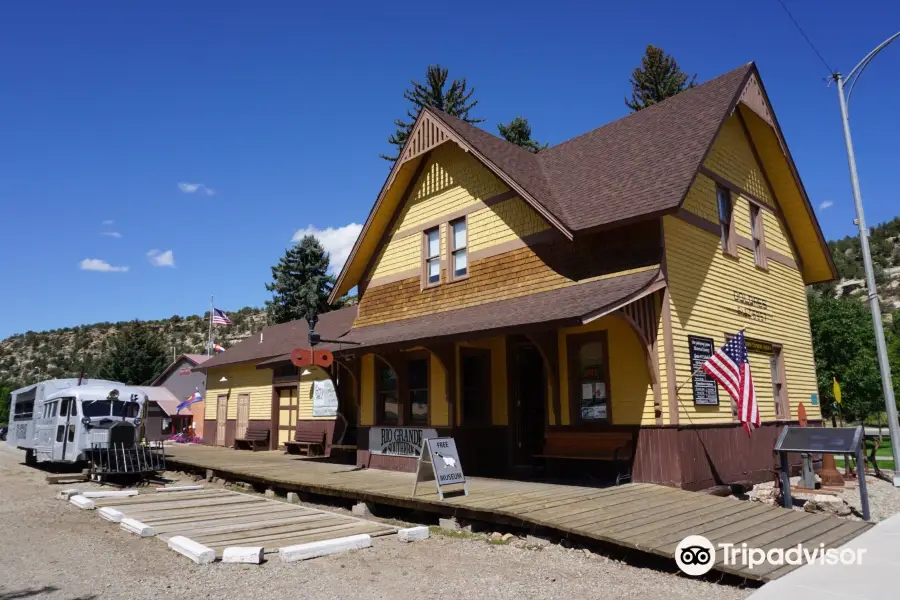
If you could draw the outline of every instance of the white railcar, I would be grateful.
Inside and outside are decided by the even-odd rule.
[[[139,440],[139,428],[147,399],[145,391],[138,387],[107,380],[85,380],[79,385],[76,379],[46,381],[13,391],[10,411],[10,426],[6,443],[26,451],[26,463],[70,463],[89,462],[92,474],[102,475],[132,473],[138,474],[165,468],[160,446],[148,447]]]

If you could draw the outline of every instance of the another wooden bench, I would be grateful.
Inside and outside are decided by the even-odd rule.
[[[234,439],[234,449],[239,449],[243,446],[254,452],[258,447],[267,448],[269,444],[269,440],[270,432],[269,428],[261,424],[251,422],[248,426],[246,431],[243,437]]]
[[[308,456],[315,456],[312,452],[314,448],[318,447],[320,451],[319,455],[324,455],[325,439],[325,432],[318,423],[299,421],[296,427],[294,440],[285,442],[285,449],[288,454],[295,454]]]
[[[551,459],[607,461],[614,463],[617,475],[616,480],[617,485],[623,481],[631,479],[630,465],[634,452],[634,432],[626,431],[593,432],[575,431],[569,432],[556,430],[548,432],[545,436],[544,446],[540,454],[534,455],[538,458]]]

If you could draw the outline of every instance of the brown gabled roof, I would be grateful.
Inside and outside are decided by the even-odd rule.
[[[500,329],[550,323],[566,323],[579,324],[588,318],[654,291],[659,284],[660,272],[658,267],[633,273],[595,280],[545,292],[412,318],[352,329],[343,339],[357,345],[338,348],[332,345],[331,350],[351,350],[400,342],[411,343],[449,336],[477,333],[485,336]]]
[[[190,362],[192,367],[204,362],[210,358],[209,356],[197,354],[182,354],[166,367],[162,373],[155,379],[151,382],[150,386],[157,386],[161,385],[163,380],[166,378],[184,361]]]
[[[725,119],[729,116],[755,67],[750,63],[664,101],[536,154],[531,153],[445,113],[430,108],[444,123],[519,184],[569,230],[577,231],[676,209],[681,202]]]
[[[308,348],[308,326],[305,320],[302,319],[267,327],[260,332],[252,335],[220,354],[197,366],[194,370],[206,370],[234,364],[256,362],[291,352],[295,348]],[[358,306],[353,306],[319,315],[316,331],[325,339],[336,339],[350,331],[357,314]]]

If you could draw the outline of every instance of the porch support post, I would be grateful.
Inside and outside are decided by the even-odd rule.
[[[650,335],[652,332],[644,330],[626,310],[621,309],[614,313],[628,323],[640,340],[644,348],[644,353],[654,398],[654,413],[657,426],[662,424],[662,406],[658,355],[656,351],[656,344],[655,335],[651,340]],[[654,315],[656,314],[655,307],[655,294],[650,298],[653,301]]]
[[[455,429],[456,419],[456,388],[457,378],[456,351],[454,343],[447,343],[438,345],[425,347],[439,362],[444,370],[446,395],[448,408],[448,425],[451,429]]]
[[[679,422],[679,409],[678,405],[676,373],[674,354],[674,346],[670,297],[668,286],[663,290],[662,305],[662,319],[665,349],[669,419],[669,425],[677,425]]]
[[[546,332],[525,334],[527,338],[537,348],[544,361],[547,372],[549,394],[554,413],[554,422],[556,426],[562,425],[559,370],[558,335],[557,330]]]

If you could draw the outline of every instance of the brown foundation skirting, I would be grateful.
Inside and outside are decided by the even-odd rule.
[[[773,453],[775,441],[785,425],[797,425],[796,421],[795,422],[764,423],[749,436],[741,426],[728,424],[686,427],[644,427],[637,431],[636,450],[632,470],[634,482],[656,483],[691,490],[699,490],[718,485],[746,481],[757,483],[772,480],[777,468],[777,461]],[[799,455],[790,455],[791,466],[799,465]]]

